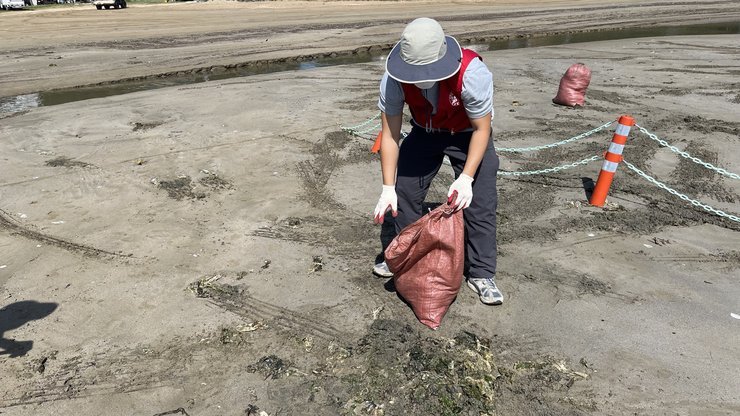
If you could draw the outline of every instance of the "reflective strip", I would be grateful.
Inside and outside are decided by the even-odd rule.
[[[608,152],[615,154],[621,155],[623,153],[624,145],[615,143],[612,142],[608,148]]]
[[[628,136],[630,130],[630,126],[622,125],[623,124],[618,124],[615,130],[615,134],[623,136]]]
[[[608,172],[612,172],[612,173],[616,172],[618,164],[607,160],[605,160],[602,166],[602,170]]]

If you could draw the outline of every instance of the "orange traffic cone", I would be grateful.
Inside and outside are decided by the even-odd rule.
[[[382,135],[382,129],[378,134],[372,147],[371,148],[371,152],[373,153],[377,153],[380,151]]]
[[[631,116],[623,115],[619,119],[610,145],[605,155],[605,160],[603,164],[590,200],[590,204],[596,206],[601,207],[605,204],[607,195],[611,185],[619,163],[622,161],[622,155],[631,127],[635,125],[635,121]]]

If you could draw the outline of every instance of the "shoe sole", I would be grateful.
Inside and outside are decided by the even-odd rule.
[[[374,268],[372,272],[376,277],[383,278],[390,278],[394,277],[394,274],[392,273],[386,273],[380,272],[375,269]]]
[[[484,301],[484,300],[481,296],[479,291],[478,288],[469,281],[467,281],[467,285],[479,296],[479,300],[484,304],[494,306],[503,304],[503,300],[495,300],[490,302]]]

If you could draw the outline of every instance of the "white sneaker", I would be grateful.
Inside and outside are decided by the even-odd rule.
[[[394,276],[394,275],[389,269],[385,261],[383,261],[383,262],[375,264],[373,268],[373,272],[376,276],[386,278],[390,278]]]
[[[494,278],[469,278],[467,282],[468,286],[479,295],[481,302],[488,305],[502,305],[504,297],[501,291],[497,287],[493,279]]]

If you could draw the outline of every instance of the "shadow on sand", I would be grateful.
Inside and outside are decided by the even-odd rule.
[[[58,304],[54,303],[43,303],[35,301],[19,301],[6,306],[0,309],[0,355],[7,354],[10,358],[23,356],[33,348],[33,340],[21,341],[17,341],[11,338],[6,338],[6,333],[10,331],[21,327],[31,321],[41,319],[51,314],[57,308]]]

